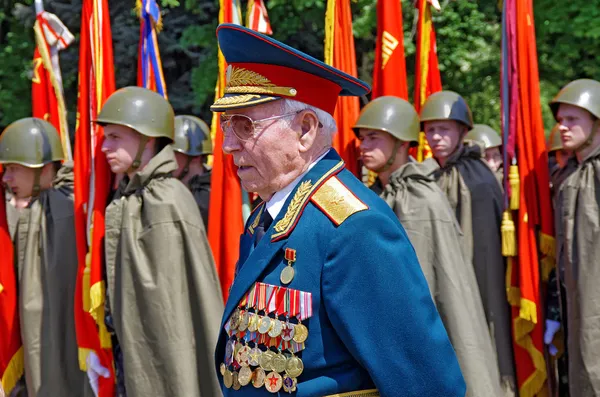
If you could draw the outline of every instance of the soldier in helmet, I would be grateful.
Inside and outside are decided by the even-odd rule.
[[[439,167],[432,173],[441,189],[445,193],[465,235],[465,243],[474,267],[490,331],[494,338],[500,374],[506,395],[511,395],[516,386],[511,329],[511,319],[505,285],[505,264],[501,249],[501,223],[503,208],[503,196],[501,187],[489,166],[483,160],[480,145],[463,142],[468,131],[474,127],[471,112],[466,102],[459,94],[449,91],[443,91],[431,95],[422,108],[420,117],[421,127],[425,134]]]
[[[173,174],[177,165],[171,144],[174,136],[174,113],[168,101],[155,92],[140,87],[127,87],[114,92],[105,103],[95,122],[105,127],[102,149],[113,173],[124,173],[124,179],[105,212],[105,256],[107,291],[107,327],[112,331],[119,394],[131,397],[154,396],[192,396],[211,397],[219,395],[219,385],[212,366],[219,322],[223,309],[222,297],[214,264],[199,211],[191,193]]]
[[[495,174],[501,186],[503,183],[504,172],[503,165],[503,159],[501,151],[502,145],[502,140],[499,134],[489,126],[484,124],[475,124],[465,137],[465,140],[467,140],[479,143],[484,151],[484,158],[487,163]]]
[[[82,396],[91,391],[85,377],[79,366],[74,317],[75,286],[78,267],[74,228],[73,171],[71,162],[63,164],[65,157],[58,133],[50,123],[38,118],[26,118],[17,121],[8,126],[0,136],[0,163],[4,168],[2,179],[16,200],[29,200],[26,208],[21,209],[16,226],[14,241],[19,291],[18,301],[24,357],[24,370],[28,396]]]
[[[467,385],[468,396],[500,396],[500,381],[497,364],[487,359],[495,355],[471,261],[463,251],[462,233],[445,195],[429,175],[435,166],[435,161],[430,159],[420,164],[410,159],[408,153],[409,147],[417,143],[420,130],[418,114],[410,103],[398,97],[384,96],[371,101],[362,111],[354,127],[360,143],[363,163],[369,170],[377,172],[383,188],[381,196],[393,210],[405,229],[414,248],[429,285],[430,290],[456,353]]]
[[[557,247],[561,256],[558,262],[564,269],[559,268],[560,273],[564,273],[564,280],[566,288],[567,346],[569,357],[569,378],[570,396],[587,397],[600,395],[600,349],[598,333],[600,326],[600,291],[597,286],[600,279],[600,269],[597,264],[600,257],[600,229],[598,225],[600,214],[600,82],[588,79],[580,79],[567,84],[550,103],[550,107],[559,125],[563,148],[572,152],[578,164],[577,169],[563,182],[558,191],[555,210],[559,217],[560,225],[557,235]]]
[[[173,147],[178,166],[175,176],[183,182],[190,190],[194,196],[200,210],[204,223],[205,229],[208,230],[208,212],[209,206],[211,173],[205,164],[207,155],[212,154],[212,144],[209,127],[205,122],[194,116],[185,115],[175,116],[175,133]]]

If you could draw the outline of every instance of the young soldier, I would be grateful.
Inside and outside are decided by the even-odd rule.
[[[181,115],[175,117],[175,131],[173,147],[178,165],[178,168],[174,175],[184,183],[191,191],[197,203],[204,222],[205,230],[208,230],[208,214],[210,194],[211,170],[205,166],[206,156],[212,154],[212,144],[209,127],[205,122],[195,116]]]
[[[513,394],[516,386],[511,329],[511,320],[505,285],[505,264],[501,249],[501,223],[503,208],[503,197],[501,187],[490,168],[482,158],[480,145],[474,144],[464,145],[463,141],[467,133],[473,126],[471,112],[467,104],[461,96],[454,92],[443,91],[431,95],[425,103],[421,112],[421,125],[439,167],[433,175],[441,189],[446,195],[462,228],[476,275],[490,332],[494,336],[500,375],[507,395]]]
[[[19,310],[24,356],[25,376],[28,396],[53,396],[78,397],[90,392],[84,373],[79,369],[78,350],[75,331],[74,314],[75,287],[78,263],[75,243],[73,204],[73,180],[72,163],[60,164],[65,158],[57,131],[49,122],[35,118],[25,118],[8,125],[0,137],[0,163],[4,166],[3,180],[16,200],[29,200],[27,207],[20,210],[14,238],[19,290]]]
[[[160,94],[138,87],[127,87],[114,92],[105,103],[95,122],[104,126],[105,137],[102,148],[112,172],[124,174],[124,179],[106,210],[105,252],[108,308],[107,325],[114,333],[114,346],[119,394],[130,397],[163,396],[192,396],[211,397],[220,395],[215,372],[212,368],[213,352],[223,305],[216,271],[198,208],[189,190],[172,174],[178,167],[171,145],[174,133],[174,115],[170,104]]]
[[[410,103],[397,97],[385,96],[373,100],[364,108],[354,127],[360,141],[363,164],[370,170],[376,172],[384,188],[381,196],[393,210],[405,229],[414,248],[429,285],[430,290],[456,353],[467,385],[467,396],[501,396],[500,381],[497,364],[488,358],[495,355],[491,338],[488,330],[480,294],[471,262],[463,252],[462,233],[444,194],[429,175],[435,165],[433,159],[420,163],[409,160],[408,147],[417,143],[420,130],[418,114]]]
[[[587,79],[580,79],[567,84],[552,101],[550,106],[558,123],[564,149],[572,152],[579,166],[560,186],[556,203],[556,210],[560,218],[561,225],[557,234],[557,244],[562,250],[559,266],[564,266],[564,281],[566,286],[567,318],[567,336],[570,396],[589,397],[600,395],[600,348],[598,331],[600,327],[600,293],[598,287],[600,276],[598,261],[600,257],[600,229],[597,224],[600,216],[600,82]]]
[[[465,137],[465,140],[474,141],[479,143],[484,151],[484,159],[494,173],[501,186],[502,186],[504,177],[503,160],[501,149],[502,147],[502,140],[499,134],[493,129],[487,125],[483,124],[475,124]]]

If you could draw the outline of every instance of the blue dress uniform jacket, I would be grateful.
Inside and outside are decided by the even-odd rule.
[[[223,361],[228,335],[223,328],[248,290],[257,282],[281,286],[280,275],[287,262],[284,258],[285,248],[296,249],[295,277],[287,287],[312,293],[313,316],[302,323],[310,330],[305,349],[299,355],[304,363],[304,372],[298,378],[297,391],[291,394],[300,397],[317,397],[368,389],[378,389],[381,396],[392,397],[407,396],[465,396],[466,388],[455,354],[433,302],[413,248],[397,218],[387,205],[344,168],[344,163],[335,151],[331,151],[305,175],[289,196],[281,211],[258,244],[254,248],[254,228],[265,204],[257,208],[248,220],[245,233],[241,236],[238,272],[231,289],[221,326],[221,332],[216,350],[216,369]],[[237,390],[223,387],[223,378],[219,376],[224,396],[271,396],[265,388],[254,388],[252,383]],[[282,388],[278,395],[289,395]]]

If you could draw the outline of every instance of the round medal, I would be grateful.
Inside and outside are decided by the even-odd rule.
[[[253,313],[250,313],[250,315],[248,329],[249,332],[257,332],[258,328],[258,325],[260,317],[257,315]]]
[[[231,339],[226,343],[225,356],[224,361],[226,365],[227,366],[231,365],[234,357],[235,339]]]
[[[281,272],[280,276],[280,280],[282,284],[286,285],[291,283],[295,275],[294,267],[287,265]]]
[[[295,333],[293,339],[295,342],[300,344],[305,342],[307,340],[308,336],[308,329],[302,324],[297,324],[295,327]]]
[[[260,320],[260,316],[258,314],[250,313],[250,320],[248,323],[248,331],[253,332],[259,331],[258,330],[258,321]]]
[[[286,368],[287,359],[286,358],[282,353],[277,353],[273,358],[271,362],[272,369],[276,372],[281,373],[285,372]]]
[[[241,386],[241,385],[239,381],[239,376],[237,372],[234,372],[233,375],[233,382],[232,386],[235,391],[240,390]]]
[[[281,335],[282,330],[283,326],[283,323],[277,319],[272,319],[271,322],[272,323],[271,328],[268,333],[270,337],[275,338]]]
[[[260,321],[259,327],[258,329],[259,333],[264,334],[266,334],[271,328],[272,323],[271,320],[272,319],[267,316],[264,316]]]
[[[285,371],[289,376],[293,378],[297,378],[303,373],[304,367],[302,360],[298,357],[296,356],[292,356],[287,359]]]
[[[272,361],[275,356],[274,352],[270,350],[267,350],[261,354],[260,361],[260,366],[263,370],[267,371],[271,371],[273,370],[272,365]]]
[[[257,347],[253,347],[250,351],[248,355],[248,361],[249,365],[254,366],[259,366],[260,364],[260,358],[262,354],[262,351]]]
[[[253,373],[253,371],[249,368],[251,367],[244,367],[242,368],[241,368],[238,376],[238,380],[241,385],[241,386],[245,386],[249,384],[252,379]]]
[[[237,341],[234,347],[234,359],[238,360],[237,359],[237,355],[240,350],[244,345],[241,344],[240,341]]]
[[[221,363],[220,368],[220,372],[222,376],[224,376],[226,369],[226,365],[223,363]]]
[[[236,360],[241,367],[248,367],[249,363],[249,356],[250,348],[246,345],[241,347],[238,351],[236,355]]]
[[[226,388],[231,388],[233,384],[233,374],[231,371],[227,370],[223,376],[223,381]]]
[[[285,392],[291,393],[297,390],[297,379],[289,376],[290,375],[285,375],[283,378],[283,388]]]
[[[240,312],[239,308],[236,308],[231,316],[230,320],[230,328],[231,330],[235,330],[238,328],[240,321]]]
[[[294,336],[294,332],[295,328],[293,324],[287,322],[283,325],[282,329],[281,336],[284,341],[288,342],[292,340]]]
[[[248,313],[247,311],[240,315],[240,321],[238,326],[238,330],[241,332],[242,332],[246,331],[249,325],[249,318],[250,320],[249,311]]]
[[[264,386],[266,375],[265,371],[261,368],[257,368],[254,372],[252,382],[254,387],[256,388],[260,388]]]
[[[266,376],[265,383],[265,387],[269,392],[273,393],[277,393],[282,387],[282,376],[275,372],[271,372]]]

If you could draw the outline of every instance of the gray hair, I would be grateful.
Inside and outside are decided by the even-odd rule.
[[[323,136],[327,137],[327,142],[330,146],[333,140],[333,136],[337,130],[336,122],[332,115],[316,107],[295,100],[284,98],[282,101],[282,113],[292,113],[307,109],[311,110],[316,114],[318,119],[323,126],[321,133]]]

